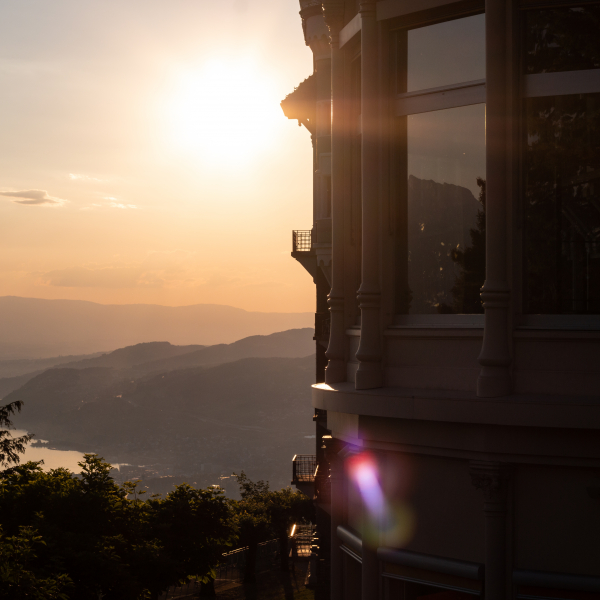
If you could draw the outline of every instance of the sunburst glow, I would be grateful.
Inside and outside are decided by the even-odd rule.
[[[241,61],[213,60],[195,70],[191,69],[180,73],[170,95],[171,99],[167,105],[167,118],[170,138],[173,145],[181,151],[192,154],[212,163],[244,163],[256,158],[273,144],[277,120],[281,118],[278,99],[272,81],[257,69],[257,64],[250,60]]]

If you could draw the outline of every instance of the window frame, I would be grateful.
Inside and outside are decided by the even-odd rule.
[[[448,6],[440,7],[436,10],[408,15],[403,19],[392,20],[390,30],[393,37],[390,44],[391,59],[391,117],[394,123],[394,129],[400,127],[400,118],[412,115],[486,103],[486,79],[482,79],[460,82],[444,86],[398,93],[397,84],[399,41],[398,33],[433,25],[485,14],[483,3],[463,2],[452,7]],[[398,308],[405,299],[397,281],[395,287],[395,307],[392,328],[429,328],[484,329],[484,313],[466,314],[408,314]],[[401,176],[396,169],[391,169],[390,193],[392,197],[399,198]],[[394,270],[396,279],[401,279],[400,270],[404,271],[409,266],[398,264],[399,258]],[[395,164],[398,151],[392,143],[390,148],[391,164]],[[399,229],[395,234],[406,237],[406,232]]]
[[[526,141],[527,131],[525,101],[530,98],[583,94],[600,93],[600,68],[594,69],[531,74],[525,74],[525,50],[526,18],[527,12],[534,10],[583,6],[600,4],[598,0],[591,1],[566,2],[523,3],[519,8],[520,45],[517,64],[519,83],[518,101],[520,105],[518,162],[519,166],[518,178],[519,184],[518,220],[514,231],[521,233],[521,275],[519,285],[521,291],[518,301],[518,314],[516,330],[549,330],[600,331],[600,315],[566,314],[540,314],[528,313],[524,311],[526,280],[525,255],[524,250],[525,185],[524,169],[526,162]]]

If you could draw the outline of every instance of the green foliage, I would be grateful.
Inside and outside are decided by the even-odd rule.
[[[20,527],[17,535],[6,537],[0,528],[0,597],[17,600],[21,599],[46,600],[66,600],[69,596],[63,591],[70,587],[72,583],[69,577],[65,574],[41,576],[35,572],[36,548],[46,545],[36,531],[29,527]]]
[[[10,465],[19,463],[19,454],[24,453],[27,443],[34,437],[30,434],[16,438],[12,438],[9,431],[12,427],[11,416],[20,411],[24,402],[17,400],[0,407],[0,428],[7,428],[5,429],[0,429],[0,467],[6,467]]]
[[[245,582],[254,582],[254,562],[258,544],[263,541],[274,538],[279,539],[280,545],[281,566],[282,570],[287,570],[288,566],[287,559],[288,554],[287,549],[288,536],[292,525],[299,522],[314,520],[314,506],[311,500],[298,491],[292,491],[290,487],[277,491],[271,491],[267,482],[262,481],[252,482],[243,471],[236,476],[240,489],[241,501],[231,501],[235,512],[240,543],[249,548],[249,557],[246,564]]]
[[[0,472],[0,523],[7,535],[3,543],[14,546],[18,539],[23,538],[21,555],[16,554],[6,578],[30,572],[32,580],[40,589],[54,585],[55,598],[67,588],[66,597],[82,600],[97,599],[100,593],[107,600],[155,598],[168,587],[191,577],[210,578],[222,552],[236,539],[230,506],[219,490],[196,490],[185,484],[177,487],[164,498],[142,499],[135,481],[118,486],[110,476],[110,465],[94,454],[86,454],[80,465],[83,471],[77,477],[63,468],[44,473],[38,463],[28,463]]]

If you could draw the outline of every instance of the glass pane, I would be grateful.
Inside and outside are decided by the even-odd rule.
[[[536,314],[600,314],[600,94],[588,94],[526,99],[527,135],[525,182],[525,312]]]
[[[474,600],[477,596],[467,593],[459,591],[441,589],[436,587],[418,583],[406,582],[405,584],[404,597],[416,600]]]
[[[600,4],[578,7],[535,10],[526,13],[526,50],[525,73],[530,74],[600,68]]]
[[[411,297],[409,314],[458,313],[482,313],[479,290],[485,279],[485,105],[481,104],[407,116],[407,174],[408,286]]]
[[[485,16],[483,14],[410,30],[408,32],[407,69],[407,92],[443,86],[485,78]]]

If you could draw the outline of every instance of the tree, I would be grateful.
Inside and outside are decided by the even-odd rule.
[[[289,553],[288,539],[293,524],[314,520],[314,505],[311,499],[300,492],[287,487],[277,491],[268,492],[265,497],[271,530],[279,541],[280,553],[280,565],[282,571],[287,571],[289,567],[288,559]]]
[[[299,492],[288,487],[277,491],[271,491],[267,481],[252,482],[243,471],[240,475],[236,475],[240,489],[242,499],[236,505],[240,542],[248,547],[248,557],[246,564],[245,582],[255,582],[256,556],[259,542],[275,537],[278,538],[280,551],[280,565],[283,572],[289,569],[288,561],[289,548],[288,543],[289,534],[293,524],[303,521],[309,521],[314,519],[314,506],[311,500]]]
[[[222,490],[217,488],[195,489],[187,484],[181,484],[164,499],[152,499],[148,502],[152,510],[152,524],[157,536],[169,557],[176,562],[180,580],[192,575],[204,583],[213,582],[216,575],[215,568],[224,553],[233,543],[237,537],[232,518],[232,508],[225,498]]]
[[[0,527],[0,597],[16,600],[24,599],[39,600],[67,600],[68,597],[64,590],[69,588],[72,583],[69,577],[63,574],[40,577],[31,569],[37,557],[36,548],[44,545],[43,541],[36,531],[28,527],[21,527],[17,535],[9,537],[5,536]]]
[[[9,430],[14,428],[10,417],[17,412],[21,412],[23,401],[15,401],[0,407],[0,428],[7,428],[5,429],[0,429],[0,467],[4,468],[19,463],[19,454],[23,453],[28,442],[32,439],[33,435],[31,434],[15,438],[12,437]]]
[[[267,482],[261,480],[255,483],[248,479],[243,470],[240,475],[235,475],[240,487],[241,501],[231,501],[235,516],[240,545],[249,547],[245,564],[244,583],[256,583],[256,562],[258,550],[258,544],[269,539],[270,535],[270,521],[265,501],[266,495],[269,491],[269,486]]]
[[[481,205],[476,218],[476,228],[470,228],[471,245],[464,250],[453,249],[451,259],[461,267],[461,271],[452,290],[454,304],[453,313],[473,314],[484,313],[480,295],[480,290],[485,281],[486,255],[486,180],[478,177],[476,181],[480,191],[478,200]]]
[[[120,486],[110,476],[111,466],[96,455],[86,454],[80,464],[82,472],[77,476],[62,468],[44,472],[38,463],[28,463],[7,469],[0,474],[0,523],[9,538],[22,535],[23,528],[35,532],[36,554],[35,560],[14,565],[24,572],[30,572],[41,582],[59,575],[72,581],[68,596],[82,600],[97,600],[100,593],[106,600],[156,598],[170,586],[195,577],[201,579],[214,576],[214,568],[224,548],[236,538],[230,507],[220,492],[213,490],[196,490],[186,485],[179,486],[165,498],[142,499],[133,481]]]

